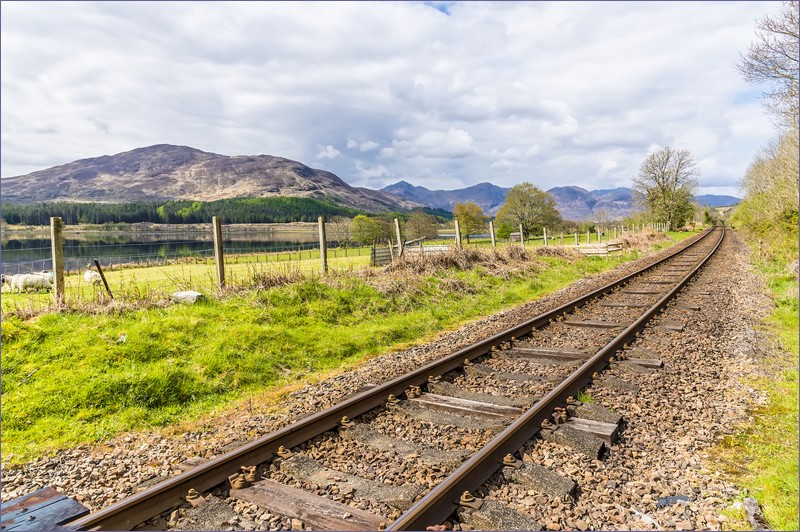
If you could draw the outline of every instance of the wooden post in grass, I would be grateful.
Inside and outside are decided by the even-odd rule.
[[[456,219],[454,220],[455,224],[455,232],[456,244],[458,250],[462,249],[462,242],[460,232],[460,228],[459,221]]]
[[[489,221],[489,230],[491,239],[492,249],[495,250],[496,248],[496,237],[494,228],[493,221]]]
[[[64,273],[63,238],[62,237],[63,226],[61,217],[50,217],[51,233],[51,244],[54,279],[53,291],[57,304],[63,303],[65,294]]]
[[[547,247],[548,245],[548,241],[546,228],[543,228],[543,236],[544,246]]]
[[[578,234],[577,231],[574,235],[575,239],[575,246],[579,246],[579,243]]]
[[[524,240],[524,236],[523,227],[521,223],[519,226],[520,236],[520,240],[521,246],[524,250],[525,247]]]
[[[106,279],[101,267],[98,259],[96,257],[93,261],[100,276],[106,290],[110,298],[113,300],[114,298]]]
[[[223,255],[222,241],[221,222],[219,217],[215,216],[212,219],[213,239],[216,269],[218,284],[219,288],[223,288],[225,284],[224,256]]]
[[[394,218],[394,222],[395,226],[398,245],[398,257],[402,257],[404,249],[404,243],[401,237],[401,234],[399,220],[396,218]]]
[[[326,229],[325,226],[325,216],[318,216],[319,232],[319,241],[321,262],[322,274],[326,276],[328,271],[327,256]]]
[[[590,230],[587,230],[587,243],[590,243]]]
[[[616,241],[617,235],[617,228],[615,225],[614,230],[614,238]]]

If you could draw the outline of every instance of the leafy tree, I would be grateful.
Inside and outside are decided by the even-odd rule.
[[[697,177],[699,173],[691,153],[685,149],[674,149],[668,146],[649,155],[641,165],[638,176],[633,180],[633,192],[635,201],[644,207],[649,217],[655,222],[666,223],[669,229],[681,226],[694,215],[695,208],[693,201],[694,192],[697,186]]]
[[[404,226],[406,236],[409,240],[413,240],[421,238],[425,238],[430,240],[434,240],[438,238],[437,223],[435,217],[427,214],[423,211],[419,209],[412,212]]]
[[[798,121],[798,84],[800,44],[800,17],[797,10],[800,5],[797,1],[784,1],[779,15],[774,18],[766,17],[756,22],[756,37],[744,55],[740,54],[740,60],[736,66],[747,81],[753,83],[765,83],[771,86],[771,90],[765,93],[765,104],[768,110],[779,117],[785,125],[797,127]]]
[[[466,237],[467,243],[469,243],[469,235],[480,232],[484,227],[489,218],[483,212],[480,206],[473,202],[456,203],[453,212],[455,218],[459,221],[461,235]]]
[[[506,197],[506,201],[497,214],[497,219],[500,224],[506,223],[517,229],[521,224],[525,235],[541,232],[544,227],[554,227],[560,225],[563,221],[556,207],[555,199],[548,193],[529,183],[525,182],[511,188]]]
[[[496,231],[496,238],[506,239],[510,238],[511,233],[514,232],[514,227],[508,223],[502,222],[497,226]]]
[[[383,223],[377,219],[368,217],[364,215],[357,215],[353,220],[351,227],[351,233],[353,240],[364,245],[369,245],[374,243],[386,235],[386,230]]]

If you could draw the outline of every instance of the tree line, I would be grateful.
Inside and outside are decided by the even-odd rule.
[[[776,136],[756,154],[741,182],[746,195],[734,213],[733,221],[749,238],[761,240],[770,256],[781,261],[798,261],[798,217],[800,193],[800,170],[798,165],[800,117],[798,110],[798,81],[800,77],[800,6],[797,1],[784,1],[779,13],[772,17],[768,16],[756,22],[755,38],[745,53],[741,55],[737,66],[746,81],[767,87],[762,101],[768,113],[773,117],[777,132]]]
[[[69,225],[82,224],[133,223],[143,222],[171,224],[176,223],[208,223],[213,216],[219,216],[227,223],[268,223],[315,222],[320,215],[328,217],[339,216],[355,216],[362,211],[311,198],[284,197],[248,198],[227,199],[208,202],[193,201],[102,203],[44,202],[25,204],[2,202],[2,217],[5,224],[49,225],[49,217],[61,217],[64,223]]]

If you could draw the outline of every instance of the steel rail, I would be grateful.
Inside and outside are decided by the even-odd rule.
[[[442,482],[388,526],[386,530],[425,530],[427,526],[436,525],[444,521],[457,509],[459,496],[466,491],[473,491],[482,485],[490,476],[503,467],[503,458],[508,454],[514,454],[539,431],[542,422],[550,417],[555,407],[563,405],[567,397],[574,395],[592,380],[594,374],[604,369],[608,364],[608,359],[626,344],[634,339],[639,331],[681,290],[718,249],[724,237],[724,226],[718,241],[711,251],[666,294],[640,317],[536,403],[529,410],[507,427],[490,442],[472,456]]]
[[[438,376],[460,367],[466,358],[471,360],[489,353],[492,348],[541,328],[558,316],[572,311],[593,299],[607,293],[662,264],[707,238],[712,230],[707,230],[694,241],[663,258],[622,278],[484,340],[458,350],[447,356],[347,399],[342,402],[242,446],[193,469],[177,475],[136,494],[70,523],[65,526],[77,530],[127,530],[184,501],[189,488],[202,492],[226,481],[229,475],[239,470],[239,466],[261,464],[274,456],[281,445],[290,448],[307,441],[339,425],[343,416],[354,418],[386,403],[389,394],[400,396],[412,385],[422,385],[431,376]]]

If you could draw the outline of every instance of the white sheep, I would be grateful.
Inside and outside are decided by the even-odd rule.
[[[32,274],[37,275],[39,275],[45,278],[52,284],[54,284],[55,278],[55,274],[53,271],[43,270],[39,272],[32,272]]]
[[[102,282],[102,278],[98,272],[93,270],[87,270],[84,274],[84,281],[89,284],[98,285]]]
[[[39,290],[43,289],[49,291],[53,288],[48,279],[41,275],[33,274],[18,274],[9,276],[3,275],[0,279],[0,283],[4,283],[9,284],[12,292],[16,291],[18,293],[32,289]]]

